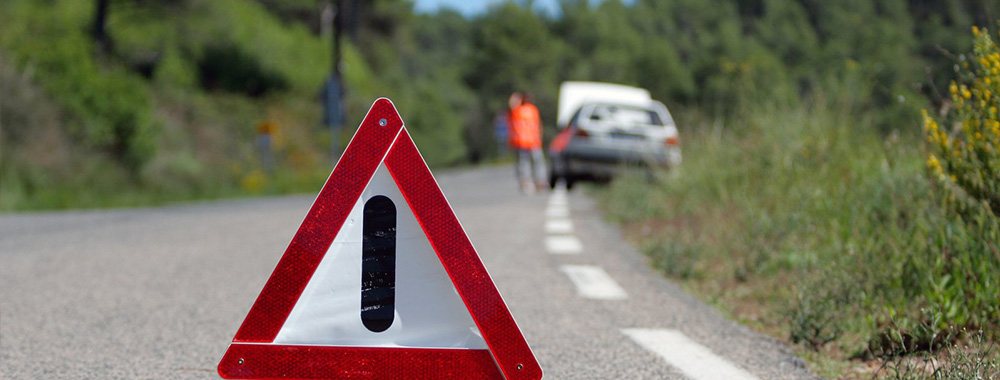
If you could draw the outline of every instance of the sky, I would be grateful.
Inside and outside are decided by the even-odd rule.
[[[489,6],[495,4],[504,2],[504,0],[414,0],[415,6],[414,8],[417,13],[435,13],[440,7],[449,8],[469,17],[485,13]],[[535,0],[535,8],[552,15],[558,14],[559,9],[558,0]]]

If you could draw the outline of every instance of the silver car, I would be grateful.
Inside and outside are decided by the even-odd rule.
[[[563,179],[569,188],[579,179],[611,179],[622,167],[636,166],[670,168],[681,164],[681,159],[678,132],[673,119],[664,104],[648,98],[648,92],[637,88],[603,83],[570,82],[570,86],[564,84],[560,92],[560,117],[564,112],[563,106],[575,106],[575,111],[549,146],[550,166],[550,184]],[[593,90],[598,96],[579,96],[580,89]],[[565,96],[574,97],[579,100],[564,103]]]

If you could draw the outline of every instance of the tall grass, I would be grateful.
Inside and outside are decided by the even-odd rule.
[[[946,336],[940,332],[953,327],[983,329],[989,339],[997,339],[1000,320],[997,303],[1000,286],[1000,254],[993,248],[1000,239],[1000,227],[995,219],[968,220],[948,211],[924,171],[919,124],[884,136],[874,131],[874,121],[849,99],[817,99],[794,105],[745,106],[725,120],[690,120],[684,138],[685,165],[651,184],[643,176],[624,176],[599,193],[610,218],[629,225],[657,268],[684,281],[688,287],[742,321],[808,349],[837,359],[870,358],[906,349],[910,352],[926,349]],[[839,375],[846,368],[842,363],[819,369],[822,374]]]

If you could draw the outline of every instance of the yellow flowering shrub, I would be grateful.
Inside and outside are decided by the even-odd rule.
[[[931,172],[944,186],[949,200],[961,208],[979,204],[995,216],[1000,216],[1000,113],[1000,49],[986,29],[979,29],[973,26],[975,42],[972,56],[962,56],[958,68],[958,78],[949,85],[949,92],[954,108],[941,118],[940,122],[923,110],[925,136],[930,147],[926,165]]]

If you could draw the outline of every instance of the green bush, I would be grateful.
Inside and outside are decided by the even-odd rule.
[[[170,20],[172,35],[168,40],[175,41],[181,50],[195,62],[205,62],[205,54],[219,54],[211,51],[221,48],[234,50],[227,54],[240,54],[243,61],[253,61],[258,70],[271,76],[279,77],[290,90],[311,97],[316,95],[330,69],[330,49],[329,40],[316,37],[303,25],[298,23],[284,24],[258,1],[232,0],[193,2],[183,11]]]
[[[997,288],[1000,284],[1000,114],[997,110],[1000,105],[1000,50],[987,31],[973,27],[974,49],[969,55],[962,55],[957,72],[958,77],[949,87],[953,109],[941,117],[941,124],[925,111],[923,115],[925,136],[929,146],[926,163],[932,179],[937,186],[935,194],[949,214],[934,241],[933,280],[930,284],[928,298],[932,299],[948,321],[978,327],[1000,327],[1000,307],[997,302]],[[991,337],[1000,334],[991,328]]]
[[[199,75],[202,87],[209,89],[219,89],[255,97],[261,96],[272,92],[287,89],[287,83],[280,75],[264,68],[254,57],[241,51],[237,46],[229,44],[214,44],[207,47],[198,63]]]
[[[5,23],[4,32],[0,39],[0,47],[9,52],[16,64],[37,72],[36,77],[53,99],[72,116],[69,120],[69,129],[78,140],[87,146],[109,152],[134,173],[155,154],[155,138],[158,128],[151,116],[151,103],[148,91],[141,78],[114,64],[99,61],[95,56],[96,49],[86,32],[85,11],[81,11],[81,5],[66,1],[55,6],[32,3],[19,3],[7,9],[11,13],[0,16],[0,22]]]
[[[954,109],[944,116],[943,127],[924,110],[923,114],[926,137],[931,149],[927,159],[927,166],[941,183],[949,202],[962,209],[980,209],[994,219],[1000,216],[1000,110],[1000,48],[992,39],[987,31],[973,27],[975,38],[974,51],[968,56],[963,55],[957,82],[952,82],[949,88]]]

